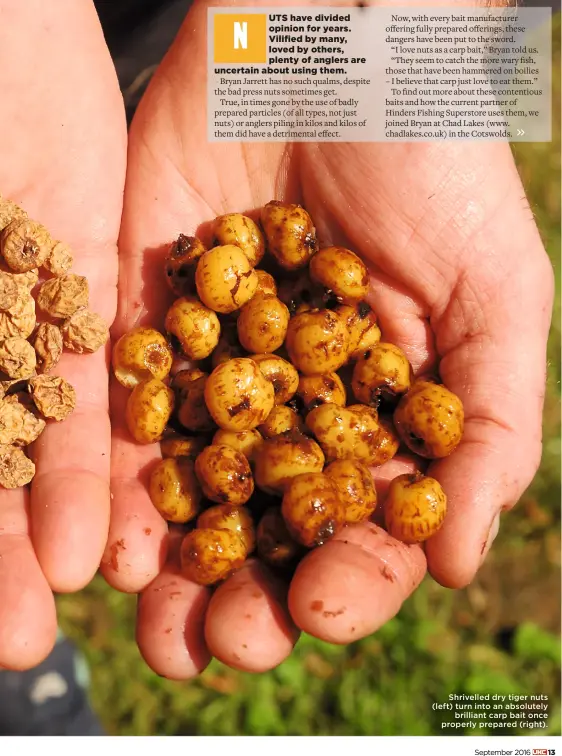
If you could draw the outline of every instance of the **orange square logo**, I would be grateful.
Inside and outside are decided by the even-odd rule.
[[[214,14],[214,63],[253,63],[260,64],[267,63],[267,14],[236,14]]]

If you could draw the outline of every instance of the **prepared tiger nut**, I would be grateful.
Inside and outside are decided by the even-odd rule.
[[[213,430],[216,426],[207,408],[204,395],[208,374],[196,369],[190,369],[178,372],[172,381],[172,387],[176,394],[177,419],[182,426],[188,430],[195,432],[201,432]]]
[[[265,512],[259,522],[257,530],[257,551],[260,558],[272,567],[283,568],[292,565],[302,554],[303,549],[290,535],[279,507],[270,507]]]
[[[378,466],[384,464],[392,459],[397,453],[400,446],[400,439],[391,420],[388,417],[378,416],[378,419],[374,417],[372,422],[378,422],[378,430],[374,439],[371,443],[372,454],[369,458],[369,464],[372,466]],[[357,412],[360,405],[351,405],[348,409],[353,409]]]
[[[165,331],[177,341],[180,350],[187,358],[195,360],[202,360],[209,356],[217,345],[220,337],[220,324],[216,313],[205,306],[195,297],[182,297],[174,302],[168,311],[165,321]]]
[[[433,535],[442,526],[447,510],[447,498],[439,482],[433,478],[424,476],[420,473],[399,475],[391,481],[385,503],[385,522],[387,530],[391,536],[405,543],[417,543],[425,541]]]
[[[161,381],[155,378],[151,378],[140,382],[129,395],[126,407],[126,423],[131,434],[138,443],[149,444],[160,440],[163,434],[174,407],[174,392]]]
[[[119,338],[114,347],[112,357],[113,368],[115,376],[120,383],[127,388],[133,388],[142,380],[153,377],[163,381],[172,369],[173,355],[166,339],[159,331],[148,327],[136,327]]]
[[[171,290],[178,296],[192,295],[196,294],[195,281],[195,272],[198,261],[207,249],[199,238],[180,234],[170,247],[164,265],[166,281]]]
[[[281,405],[290,401],[296,392],[299,382],[299,376],[297,370],[291,363],[279,356],[274,354],[254,354],[249,356],[258,366],[263,376],[272,384],[274,391],[274,401],[275,405]]]
[[[333,480],[326,475],[321,473],[305,473],[292,478],[288,484],[284,493],[281,506],[281,511],[290,534],[299,543],[309,548],[321,545],[327,541],[341,529],[345,523],[344,507],[337,488]]]
[[[307,414],[306,423],[321,447],[328,462],[337,459],[356,459],[366,464],[374,464],[379,454],[379,439],[378,435],[380,426],[375,409],[358,405],[360,409],[356,412],[354,407],[343,408],[334,404],[322,404]]]
[[[343,247],[333,246],[321,249],[313,256],[310,262],[310,275],[312,279],[329,290],[343,303],[354,303],[364,299],[369,291],[369,276],[367,268],[360,258],[351,251]]]
[[[349,360],[354,361],[363,355],[368,349],[372,347],[380,341],[381,335],[380,330],[377,324],[375,313],[367,302],[362,301],[354,304],[343,304],[336,307],[335,311],[345,320],[349,334]]]
[[[67,320],[65,320],[61,327],[65,347],[70,350],[80,354],[87,352],[91,353],[95,352],[107,343],[109,339],[109,328],[106,322],[100,315],[85,308],[80,308],[73,313]]]
[[[242,566],[247,556],[246,548],[243,540],[234,530],[226,529],[196,528],[187,534],[183,539],[180,550],[181,571],[186,578],[200,585],[211,585],[224,579],[234,571]]]
[[[217,312],[227,314],[239,309],[253,297],[256,291],[258,283],[257,276],[244,252],[238,247],[230,244],[209,249],[199,260],[196,272],[196,286],[199,297],[206,306]]]
[[[337,313],[329,310],[313,310],[295,316],[289,322],[285,344],[291,361],[296,368],[301,372],[308,375],[312,374],[334,372],[347,362],[349,347],[349,336],[345,322]]]
[[[372,475],[368,467],[356,460],[350,459],[332,461],[324,470],[324,474],[331,478],[337,487],[344,509],[344,517],[347,524],[357,523],[370,518],[377,506],[377,495]]]
[[[256,537],[253,519],[248,509],[244,507],[233,508],[225,504],[221,504],[209,508],[199,515],[197,522],[197,528],[222,529],[231,530],[237,534],[241,539],[247,554],[249,554],[254,550],[256,543]]]
[[[332,372],[324,374],[308,375],[300,376],[297,391],[296,393],[302,404],[304,411],[307,412],[323,404],[329,403],[338,405],[344,407],[346,403],[346,391],[341,379],[336,372]]]
[[[291,316],[315,309],[322,309],[326,307],[326,302],[328,298],[326,290],[321,286],[311,280],[308,268],[299,273],[296,278],[293,277],[284,279],[279,283],[278,292],[278,297],[288,308]]]
[[[266,271],[256,268],[255,271],[258,281],[257,287],[254,296],[265,295],[277,296],[277,285],[272,275]]]
[[[184,457],[168,458],[160,461],[151,473],[149,484],[149,493],[152,503],[165,520],[176,523],[185,523],[195,518],[199,512],[203,494],[195,473],[193,461]]]
[[[36,365],[36,354],[32,345],[25,339],[21,337],[11,337],[0,343],[0,372],[5,374],[12,379],[22,379],[29,378],[35,373]]]
[[[57,326],[49,323],[41,323],[38,327],[33,340],[33,344],[36,355],[36,368],[38,373],[46,373],[53,369],[59,362],[63,351],[63,339],[61,331]]]
[[[35,474],[35,465],[25,454],[21,448],[9,445],[0,445],[0,487],[7,489],[14,489],[28,484],[33,478]]]
[[[71,268],[73,264],[73,257],[72,252],[68,244],[60,241],[55,241],[52,246],[49,256],[44,260],[43,267],[44,267],[55,276],[61,276],[66,274]]]
[[[210,500],[220,504],[227,504],[233,507],[241,506],[248,501],[254,490],[254,482],[248,460],[242,453],[227,445],[211,445],[202,451],[195,461],[195,471],[205,495]]]
[[[258,225],[250,218],[239,213],[229,213],[216,218],[213,223],[214,246],[233,245],[239,247],[244,252],[253,268],[263,259],[265,248],[263,235]]]
[[[24,220],[28,218],[27,212],[13,201],[9,199],[0,196],[0,232],[4,230],[11,222],[18,220]]]
[[[278,201],[271,201],[261,209],[261,220],[269,250],[285,270],[296,270],[306,265],[317,249],[316,231],[311,218],[304,208],[297,204],[291,204]]]
[[[17,394],[11,394],[3,398],[0,402],[0,445],[26,446],[32,443],[38,438],[45,428],[46,424],[42,418],[37,417],[28,410]]]
[[[237,321],[238,336],[240,343],[248,352],[261,353],[271,353],[280,348],[284,342],[290,318],[288,309],[277,297],[269,295],[255,296],[242,308]]]
[[[219,428],[236,431],[249,430],[263,423],[274,406],[274,392],[272,384],[264,377],[256,363],[249,358],[236,358],[220,365],[213,370],[205,385],[205,401],[209,411]]]
[[[70,318],[78,309],[88,307],[89,291],[88,283],[85,277],[70,273],[63,276],[50,279],[44,282],[40,287],[37,299],[37,304],[39,308],[54,318]]]
[[[413,374],[411,366],[404,352],[393,344],[380,342],[361,356],[354,366],[352,381],[352,389],[357,400],[365,404],[370,404],[377,407],[382,400],[388,403],[396,402],[397,398],[408,391],[413,380]]]
[[[292,431],[264,441],[263,447],[255,462],[255,483],[264,492],[276,495],[282,495],[288,483],[293,477],[306,472],[322,472],[325,460],[324,453],[318,444],[312,439],[297,431]]]
[[[209,443],[208,439],[202,436],[187,437],[172,431],[172,433],[161,440],[160,447],[163,458],[168,458],[185,457],[194,460]]]
[[[11,307],[4,311],[0,311],[0,340],[16,336],[27,338],[31,335],[36,325],[36,320],[35,301],[29,291],[20,289],[16,303]]]
[[[0,235],[0,249],[3,257],[9,268],[18,273],[22,273],[42,266],[51,252],[52,242],[49,232],[43,225],[27,218],[14,220],[5,227]]]
[[[215,434],[212,441],[213,445],[226,445],[231,447],[244,455],[251,466],[255,461],[256,457],[259,453],[263,444],[263,438],[259,431],[255,429],[237,432],[219,429]]]
[[[265,422],[258,427],[258,429],[264,439],[269,439],[286,432],[295,430],[303,433],[306,429],[302,419],[295,410],[288,406],[280,405],[274,407]]]
[[[400,400],[393,416],[394,425],[399,436],[409,449],[422,457],[431,458],[442,458],[451,454],[461,441],[464,428],[464,408],[459,397],[442,385],[421,380],[415,382],[410,389]]]
[[[75,407],[76,403],[76,393],[74,388],[62,377],[43,374],[32,378],[29,382],[29,387],[31,395],[36,406],[43,416],[58,421],[62,421],[71,414]]]
[[[7,310],[15,305],[19,296],[20,288],[14,276],[8,273],[0,271],[0,311],[4,311]]]
[[[38,282],[39,276],[39,272],[37,268],[34,268],[30,270],[23,273],[11,273],[18,286],[24,287],[29,291],[35,287]]]

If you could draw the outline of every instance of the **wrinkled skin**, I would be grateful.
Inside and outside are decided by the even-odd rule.
[[[553,276],[507,145],[477,143],[241,145],[207,143],[205,109],[206,7],[196,3],[139,107],[130,135],[125,203],[120,239],[120,293],[114,338],[137,324],[160,323],[166,310],[165,290],[150,285],[161,272],[165,249],[180,232],[194,233],[200,224],[226,212],[253,210],[273,198],[303,203],[314,218],[322,244],[342,245],[359,253],[369,266],[375,306],[384,339],[403,348],[417,374],[433,370],[439,358],[442,381],[462,398],[466,413],[465,437],[454,455],[428,467],[450,497],[445,526],[424,550],[399,544],[374,525],[357,524],[303,560],[288,591],[252,561],[216,592],[207,615],[208,593],[178,575],[177,543],[147,497],[145,475],[159,448],[134,445],[124,430],[125,389],[113,382],[112,406],[114,471],[112,520],[102,570],[108,581],[121,591],[142,592],[137,637],[143,655],[156,672],[185,680],[205,668],[211,652],[233,667],[259,671],[273,667],[289,654],[301,628],[332,642],[345,643],[372,632],[391,617],[421,581],[427,568],[440,584],[458,588],[470,583],[497,532],[500,512],[513,506],[535,473],[540,458],[546,339],[551,317]],[[35,642],[35,660],[46,650],[45,634],[54,633],[54,614],[46,578],[54,588],[73,589],[85,582],[90,569],[67,556],[92,545],[79,537],[94,527],[72,519],[76,473],[49,509],[32,510],[49,523],[35,547],[47,578],[40,572],[32,552],[22,494],[7,494],[13,515],[0,524],[16,532],[0,537],[0,665],[31,665],[30,642]],[[75,216],[61,202],[60,164],[57,168],[56,193],[42,183],[28,187],[31,213],[53,201],[46,220],[54,224],[77,223],[80,236],[65,235],[72,244],[84,239],[83,250],[102,249],[108,265],[87,268],[88,255],[80,266],[97,293],[105,285],[104,312],[112,302],[112,249],[119,177],[111,174],[122,158],[120,137],[103,142],[108,129],[120,133],[120,115],[108,119],[105,103],[103,125],[94,117],[97,161],[81,161],[80,181],[67,190]],[[75,459],[102,467],[89,474],[100,483],[97,527],[106,516],[105,458],[88,432],[89,456],[77,444],[55,457],[44,452],[43,507],[50,487],[61,486]],[[101,359],[85,376],[99,404],[83,407],[101,424],[100,439],[107,433]],[[413,469],[413,460],[393,460],[377,471],[377,487],[383,500],[386,480]],[[96,181],[97,195],[87,198],[95,220],[77,216],[90,182],[88,167]],[[41,622],[38,608],[18,593],[24,576],[44,610]],[[56,527],[61,565],[55,571],[47,543]],[[58,125],[64,108],[62,102],[53,117]],[[5,164],[1,165],[2,186],[8,186]],[[342,573],[354,573],[353,583],[342,580]],[[26,622],[27,646],[19,641]],[[15,602],[23,603],[16,620]],[[8,150],[11,164],[18,150]]]

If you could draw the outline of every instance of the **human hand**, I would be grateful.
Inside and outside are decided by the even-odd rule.
[[[122,425],[127,392],[116,385],[113,402],[114,442],[113,512],[103,571],[109,583],[122,590],[141,593],[137,635],[142,654],[154,670],[168,677],[187,678],[202,670],[212,653],[231,666],[252,671],[268,670],[288,656],[300,628],[330,642],[348,643],[372,632],[393,616],[422,579],[426,568],[442,586],[463,587],[472,580],[497,532],[499,513],[513,506],[534,475],[540,459],[546,340],[551,314],[554,279],[507,144],[433,143],[397,144],[211,144],[206,139],[206,5],[195,5],[140,105],[130,133],[129,160],[121,240],[120,302],[114,337],[142,322],[161,327],[167,302],[161,269],[165,247],[181,232],[191,234],[204,222],[223,212],[251,210],[274,198],[302,202],[313,217],[322,245],[342,244],[362,255],[372,273],[372,299],[384,339],[403,347],[418,375],[438,368],[443,382],[463,400],[466,416],[464,440],[450,458],[433,462],[429,468],[448,494],[449,512],[442,529],[423,547],[405,547],[371,524],[355,525],[306,557],[297,570],[286,601],[286,589],[252,561],[217,590],[209,603],[208,589],[191,584],[178,573],[175,535],[171,539],[170,560],[164,565],[168,544],[168,528],[151,504],[146,489],[146,471],[159,453],[158,448],[136,446]],[[375,472],[382,481],[403,472],[411,462],[394,460]]]
[[[122,203],[126,155],[126,129],[124,110],[115,74],[93,5],[89,0],[60,0],[52,5],[39,0],[0,0],[0,82],[2,117],[0,121],[0,192],[24,206],[30,216],[46,225],[54,236],[71,244],[75,257],[74,271],[89,278],[91,307],[111,323],[116,312],[117,240]],[[0,666],[12,669],[32,668],[48,655],[55,641],[57,625],[53,592],[77,591],[89,582],[97,570],[106,542],[109,519],[110,430],[107,394],[107,352],[103,350],[88,356],[65,353],[55,372],[67,378],[77,390],[77,409],[63,424],[50,423],[31,451],[37,470],[31,489],[0,490]]]

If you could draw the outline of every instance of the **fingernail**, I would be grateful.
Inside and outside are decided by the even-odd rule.
[[[498,512],[493,519],[488,532],[487,538],[483,545],[481,555],[480,566],[484,562],[492,546],[494,541],[498,534],[500,525],[500,512]]]

